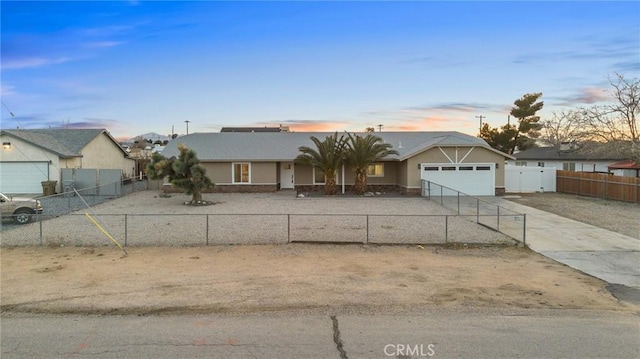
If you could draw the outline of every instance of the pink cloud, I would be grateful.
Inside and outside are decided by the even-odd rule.
[[[584,103],[591,104],[602,101],[605,101],[609,99],[609,97],[606,90],[602,88],[592,87],[587,88],[580,89],[580,94],[576,96],[575,101]]]

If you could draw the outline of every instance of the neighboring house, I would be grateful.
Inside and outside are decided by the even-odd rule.
[[[631,150],[630,143],[622,142],[608,143],[590,143],[584,144],[564,143],[560,145],[551,147],[540,147],[534,148],[514,154],[516,159],[508,161],[508,164],[519,166],[540,167],[554,167],[559,170],[582,172],[599,172],[606,173],[609,171],[608,166],[620,161],[629,159],[629,155]]]
[[[289,132],[289,126],[270,127],[264,126],[266,127],[222,127],[220,132]]]
[[[0,192],[7,193],[34,194],[43,192],[42,181],[57,181],[56,191],[61,191],[61,173],[63,169],[119,169],[124,177],[133,176],[135,163],[128,156],[126,152],[106,129],[20,129],[18,130],[0,130],[0,137],[3,144],[0,160]]]
[[[632,160],[625,160],[612,164],[608,166],[608,171],[615,175],[633,177],[640,177],[640,164]]]
[[[457,132],[379,132],[375,134],[391,145],[399,153],[369,167],[368,184],[375,191],[399,191],[406,194],[420,194],[421,179],[426,179],[471,194],[491,195],[504,193],[504,160],[514,158],[492,148],[482,139]],[[195,151],[210,178],[216,185],[214,191],[225,192],[253,192],[276,191],[282,189],[295,189],[302,191],[317,189],[324,185],[324,173],[310,166],[295,164],[294,159],[300,154],[299,146],[316,147],[309,137],[314,136],[322,140],[334,133],[277,132],[245,133],[222,132],[218,133],[196,133],[180,137],[167,145],[162,153],[166,157],[179,156],[177,146],[181,143]],[[354,184],[355,174],[351,168],[342,168],[336,181],[344,193]]]

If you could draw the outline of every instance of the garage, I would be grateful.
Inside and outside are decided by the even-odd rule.
[[[430,181],[437,184],[450,188],[469,195],[495,195],[495,163],[423,163],[420,165],[421,171],[421,179]]]
[[[43,191],[41,182],[49,179],[49,162],[0,162],[0,192],[10,194],[42,194]]]

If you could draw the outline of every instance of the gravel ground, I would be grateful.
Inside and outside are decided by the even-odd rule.
[[[184,206],[191,197],[181,194],[173,194],[169,197],[162,197],[158,191],[141,191],[93,207],[90,212],[116,240],[129,246],[227,244],[273,244],[291,241],[356,242],[410,244],[432,244],[449,242],[465,244],[515,244],[512,238],[471,222],[475,216],[463,217],[449,216],[454,212],[424,198],[407,196],[296,198],[293,192],[249,194],[205,194],[203,199],[216,203],[209,206]],[[13,226],[2,230],[2,246],[40,245],[42,227],[42,245],[110,245],[109,240],[81,210],[73,213],[23,226]]]
[[[523,194],[516,196],[506,196],[505,198],[517,203],[528,206],[599,227],[629,236],[640,239],[640,204],[609,200],[599,198],[557,193],[536,193],[532,194]]]

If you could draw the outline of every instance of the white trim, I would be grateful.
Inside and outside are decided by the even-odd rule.
[[[374,163],[368,166],[367,169],[367,176],[370,177],[380,178],[384,177],[385,173],[384,162],[374,162]],[[381,165],[382,167],[382,174],[378,175],[373,175],[369,174],[369,167],[372,166],[376,166],[377,165]],[[374,173],[375,171],[375,167],[374,168]]]
[[[232,162],[231,180],[232,184],[236,185],[239,184],[252,184],[251,179],[251,162]],[[248,165],[248,171],[247,176],[248,182],[235,182],[235,169],[236,165],[246,165],[244,164]],[[242,171],[240,175],[242,181]]]
[[[471,153],[475,147],[471,147],[463,157],[460,161],[460,163],[464,162],[464,161],[469,155]],[[456,149],[457,151],[457,148]]]
[[[445,152],[442,148],[443,147],[438,146],[437,148],[441,151],[444,156],[451,162],[449,163],[455,163]]]

